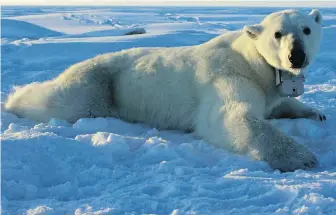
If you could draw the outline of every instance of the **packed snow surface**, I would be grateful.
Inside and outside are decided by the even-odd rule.
[[[320,53],[308,72],[305,85],[305,93],[298,99],[323,111],[327,117],[327,121],[322,123],[306,119],[286,120],[272,120],[272,124],[294,138],[301,144],[307,145],[319,158],[319,166],[309,171],[301,170],[290,173],[282,173],[269,167],[265,162],[257,161],[216,148],[190,134],[177,131],[160,131],[147,125],[128,123],[115,118],[80,119],[74,125],[58,119],[52,119],[46,124],[19,118],[7,112],[1,112],[1,140],[2,158],[1,168],[2,214],[56,215],[65,214],[172,214],[176,215],[189,214],[336,214],[336,8],[321,9],[324,16],[323,30],[324,34]],[[13,86],[51,79],[72,64],[99,54],[135,47],[172,46],[183,46],[200,44],[224,32],[239,29],[245,25],[259,22],[266,15],[281,8],[179,7],[2,7],[1,72],[2,77],[1,96],[2,107]],[[138,35],[123,35],[135,29],[143,29],[147,33]],[[311,9],[300,9],[307,13]]]

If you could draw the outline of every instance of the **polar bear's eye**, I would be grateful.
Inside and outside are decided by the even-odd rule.
[[[281,38],[282,36],[281,32],[275,32],[274,37],[277,39]]]
[[[307,27],[306,26],[303,30],[304,34],[309,35],[311,33],[311,29]]]

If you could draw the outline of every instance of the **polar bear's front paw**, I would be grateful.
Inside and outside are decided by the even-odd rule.
[[[306,169],[311,168],[316,166],[318,162],[316,156],[308,150],[305,146],[297,144],[291,144],[291,146],[285,149],[281,152],[276,153],[271,159],[269,163],[272,168],[278,169],[282,172],[291,172],[296,170],[297,169]]]
[[[326,120],[326,116],[321,112],[319,110],[313,109],[309,111],[304,113],[305,118],[309,118],[313,120],[320,121],[324,121]]]

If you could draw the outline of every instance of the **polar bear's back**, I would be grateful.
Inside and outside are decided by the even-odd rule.
[[[198,102],[196,85],[195,84],[195,71],[197,68],[197,50],[193,47],[185,47],[181,48],[171,48],[144,50],[145,54],[132,59],[128,68],[121,69],[115,80],[115,103],[118,110],[119,117],[132,121],[143,122],[149,123],[159,128],[176,128],[186,130],[192,127],[196,107]]]

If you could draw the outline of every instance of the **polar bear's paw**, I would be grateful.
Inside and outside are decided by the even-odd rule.
[[[326,120],[326,116],[320,111],[316,109],[313,109],[305,113],[305,118],[307,118],[317,121],[324,121]]]
[[[270,166],[273,168],[278,169],[282,172],[290,172],[294,171],[298,169],[307,169],[312,168],[316,166],[318,162],[316,156],[308,150],[305,146],[297,144],[291,144],[291,145],[282,151],[280,151],[274,154],[269,162]]]

